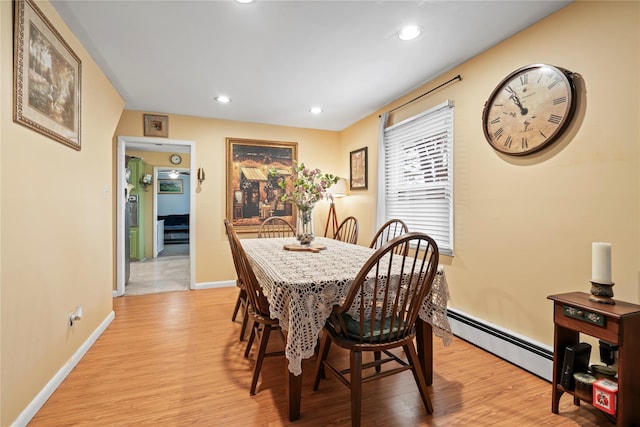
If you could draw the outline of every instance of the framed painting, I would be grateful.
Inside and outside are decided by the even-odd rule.
[[[43,13],[32,0],[16,0],[15,5],[14,48],[14,121],[78,151],[81,150],[81,61]]]
[[[158,115],[144,114],[144,136],[164,137],[168,137],[168,116]]]
[[[364,146],[363,148],[356,150],[350,152],[350,189],[353,190],[368,189],[368,169],[367,160],[368,148]]]
[[[158,194],[183,194],[183,179],[158,179]]]
[[[278,185],[279,181],[290,174],[294,161],[297,161],[297,142],[283,142],[227,138],[226,153],[226,217],[233,225],[237,232],[257,232],[262,222],[270,216],[279,216],[295,225],[295,210],[290,202],[281,202],[282,189]]]

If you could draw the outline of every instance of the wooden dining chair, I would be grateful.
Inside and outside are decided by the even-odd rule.
[[[269,217],[263,221],[259,229],[257,238],[293,237],[295,236],[295,229],[289,222],[284,219],[280,217]]]
[[[232,249],[236,252],[240,266],[242,282],[245,286],[248,302],[248,311],[249,319],[252,323],[251,332],[245,351],[245,357],[249,357],[252,345],[256,338],[258,338],[258,348],[256,358],[250,389],[250,394],[254,396],[262,365],[265,357],[284,355],[284,351],[277,351],[267,352],[267,347],[271,333],[274,330],[282,332],[279,323],[278,319],[271,319],[270,314],[269,303],[258,282],[242,246],[234,230],[231,231]]]
[[[246,290],[242,280],[240,266],[237,254],[233,249],[232,234],[235,232],[231,223],[225,218],[224,223],[231,250],[232,257],[237,278],[236,281],[236,285],[239,289],[238,295],[232,316],[232,321],[236,321],[237,314],[241,309],[243,317],[240,334],[240,341],[243,341],[245,336],[247,323],[248,323],[248,303]]]
[[[401,235],[409,232],[407,225],[403,221],[399,219],[391,219],[381,226],[375,235],[370,244],[370,248],[376,249],[382,246],[386,242],[395,238]]]
[[[359,227],[357,218],[350,216],[342,221],[335,233],[333,237],[334,239],[350,243],[355,244],[357,243],[358,233]]]
[[[414,346],[415,324],[424,301],[433,283],[436,274],[439,258],[438,248],[434,240],[426,234],[413,232],[402,235],[386,243],[374,253],[359,271],[342,305],[335,306],[324,327],[317,359],[313,389],[317,390],[326,368],[351,390],[351,408],[352,426],[359,426],[361,418],[362,383],[408,370],[412,371],[427,413],[431,414],[433,410],[423,372]],[[348,369],[339,370],[326,360],[332,343],[350,351],[350,365]],[[386,358],[376,358],[371,362],[362,364],[362,352],[382,352]],[[364,370],[380,367],[393,361],[393,367],[383,370],[376,369],[365,377]],[[407,361],[389,350],[402,346]]]

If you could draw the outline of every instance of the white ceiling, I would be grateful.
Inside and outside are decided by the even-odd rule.
[[[328,130],[341,130],[409,92],[570,3],[564,0],[544,1],[280,1],[258,0],[251,4],[242,4],[232,1],[52,0],[53,5],[125,100],[126,109]],[[417,40],[402,43],[396,36],[397,31],[409,23],[424,27],[424,34]],[[219,104],[213,100],[219,93],[231,97],[231,104]],[[310,114],[309,107],[318,105],[324,109],[321,115]]]

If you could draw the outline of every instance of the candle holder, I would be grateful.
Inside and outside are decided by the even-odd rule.
[[[613,305],[616,302],[612,299],[613,295],[613,291],[612,288],[615,284],[613,282],[609,283],[600,283],[591,281],[592,286],[590,291],[591,293],[589,300],[594,302]]]

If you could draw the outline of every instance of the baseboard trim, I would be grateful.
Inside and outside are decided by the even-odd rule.
[[[453,308],[448,308],[448,317],[453,334],[465,340],[550,382],[552,378],[553,348],[521,335],[475,317]]]
[[[69,374],[95,342],[111,323],[115,317],[115,312],[111,311],[101,323],[72,356],[69,360],[49,381],[45,386],[15,420],[11,425],[16,427],[21,426],[26,426],[53,393]]]
[[[231,287],[236,286],[236,281],[234,280],[229,280],[227,281],[208,282],[196,283],[195,286],[195,290],[207,289],[216,288]]]

